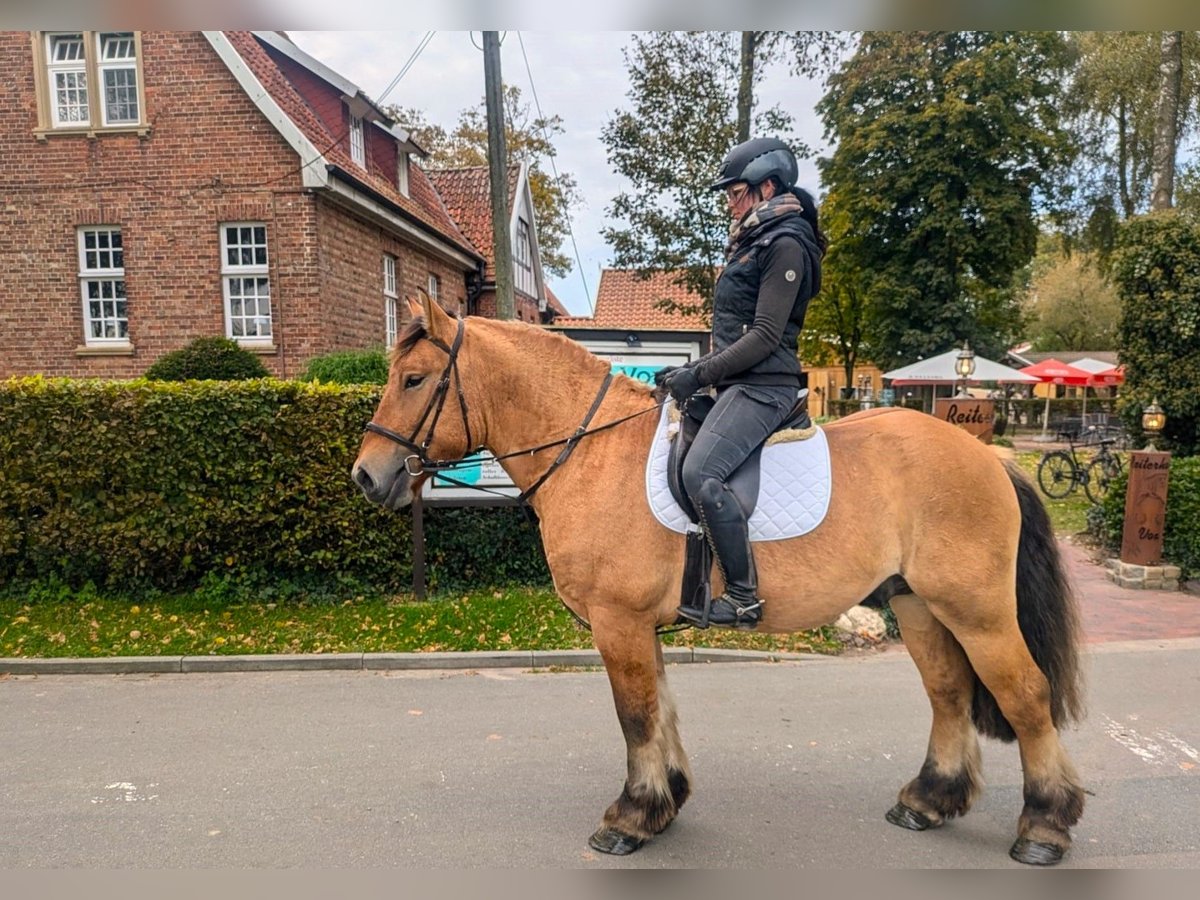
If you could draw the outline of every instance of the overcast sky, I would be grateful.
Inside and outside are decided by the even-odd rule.
[[[587,315],[594,300],[601,268],[611,264],[611,252],[600,236],[607,206],[625,186],[623,179],[611,170],[599,133],[616,109],[628,107],[628,83],[622,50],[629,41],[629,32],[599,31],[591,32],[507,32],[503,38],[501,67],[505,82],[518,86],[534,111],[534,92],[544,115],[561,117],[565,132],[555,138],[557,170],[575,175],[583,200],[571,215],[580,262],[566,279],[550,279],[550,286],[572,313]],[[452,129],[463,109],[482,104],[484,82],[480,32],[437,32],[395,88],[385,97],[380,97],[425,36],[423,31],[288,31],[299,47],[361,87],[372,99],[423,109],[429,122]],[[821,125],[813,109],[822,92],[819,83],[791,77],[783,66],[769,72],[759,91],[760,106],[779,102],[795,116],[795,134],[816,150],[823,149]],[[815,162],[801,160],[801,185],[820,191]]]

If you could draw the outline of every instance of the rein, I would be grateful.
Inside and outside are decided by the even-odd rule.
[[[464,321],[459,318],[454,342],[450,346],[429,335],[428,340],[448,354],[448,360],[435,390],[410,436],[406,437],[373,421],[364,426],[366,431],[380,435],[408,449],[412,454],[405,459],[405,470],[410,476],[459,470],[480,464],[466,460],[436,460],[427,455],[437,423],[444,408],[452,375],[454,380],[467,438],[468,449],[472,446],[466,399],[463,392],[457,363],[465,329]],[[545,472],[515,499],[523,506],[561,465],[566,462],[582,438],[613,428],[632,419],[662,408],[665,400],[645,409],[589,429],[589,425],[601,405],[613,378],[611,370],[606,375],[583,421],[573,434],[568,437],[492,458],[496,461],[527,455],[562,446],[562,451]],[[453,484],[489,493],[500,493],[481,486],[469,484],[439,473],[440,478]],[[433,417],[421,443],[416,443],[417,437],[432,411]]]

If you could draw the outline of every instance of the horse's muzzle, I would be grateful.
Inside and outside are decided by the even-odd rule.
[[[360,462],[356,462],[351,473],[353,481],[357,484],[369,501],[383,506],[394,511],[404,508],[411,504],[413,499],[412,487],[414,479],[405,469],[394,471],[387,475],[377,475],[372,473],[369,467]]]

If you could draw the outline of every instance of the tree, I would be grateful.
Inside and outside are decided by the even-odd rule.
[[[1030,326],[1027,334],[1035,350],[1044,351],[1109,349],[1116,346],[1117,331],[1121,313],[1119,300],[1114,289],[1103,276],[1093,254],[1077,252],[1068,256],[1060,251],[1053,254],[1041,271],[1034,275],[1027,300]]]
[[[1124,418],[1138,434],[1141,409],[1156,399],[1168,414],[1164,438],[1168,447],[1179,455],[1191,456],[1200,453],[1200,224],[1195,217],[1171,209],[1136,217],[1122,225],[1113,262],[1113,274],[1122,304],[1119,341],[1121,359],[1126,368],[1122,408]]]
[[[887,368],[941,352],[966,340],[982,355],[1000,355],[1018,335],[1023,321],[1013,284],[1014,275],[1033,257],[1036,246],[1035,204],[1054,200],[1061,173],[1072,158],[1072,141],[1060,122],[1059,108],[1069,57],[1062,37],[1051,33],[865,33],[856,52],[830,80],[830,89],[818,106],[836,150],[820,162],[825,182],[848,216],[848,232],[858,236],[844,265],[857,270],[870,286],[872,352],[876,363]]]
[[[723,156],[749,130],[788,139],[800,157],[811,152],[791,136],[792,117],[777,107],[755,110],[753,88],[764,66],[791,51],[793,70],[816,70],[835,54],[838,38],[826,33],[724,32],[653,32],[635,35],[624,53],[630,84],[628,109],[617,110],[601,132],[610,164],[633,185],[615,198],[607,210],[616,223],[601,232],[614,251],[614,265],[645,273],[676,272],[676,282],[702,298],[700,304],[682,305],[663,300],[661,307],[698,314],[709,309],[718,268],[722,263],[730,225],[724,199],[706,190]]]
[[[1182,78],[1182,31],[1164,31],[1161,40],[1161,58],[1159,70],[1159,97],[1155,130],[1151,208],[1157,210],[1172,208],[1173,202],[1175,165],[1178,141],[1178,132]]]
[[[566,172],[553,173],[552,161],[558,154],[551,137],[564,133],[561,116],[533,116],[518,87],[506,84],[504,94],[506,151],[510,165],[523,159],[529,162],[529,179],[543,269],[559,277],[567,275],[573,267],[565,249],[569,231],[571,210],[580,199],[577,183],[573,175]],[[390,107],[386,111],[403,124],[430,155],[426,165],[432,168],[460,168],[487,165],[487,128],[485,107],[482,100],[478,107],[463,110],[454,129],[448,133],[443,127],[429,124],[419,109]]]

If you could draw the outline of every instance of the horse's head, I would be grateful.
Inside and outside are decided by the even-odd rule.
[[[422,302],[399,302],[401,333],[394,351],[386,387],[372,422],[368,424],[351,476],[369,500],[395,510],[407,506],[437,463],[460,459],[474,449],[458,367],[465,326],[461,320],[453,319],[425,294]]]

